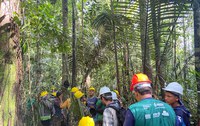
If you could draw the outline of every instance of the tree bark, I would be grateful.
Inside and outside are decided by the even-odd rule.
[[[20,44],[19,33],[19,26],[15,23],[13,19],[14,17],[14,12],[18,14],[20,14],[20,7],[19,5],[20,1],[18,0],[3,0],[5,1],[1,1],[0,14],[0,54],[1,58],[0,69],[0,118],[0,125],[3,126],[19,126],[23,125],[22,122],[22,115],[20,110],[22,110],[21,105],[20,107],[21,100],[20,102],[21,97],[20,92],[20,86],[22,82],[22,61]]]
[[[156,84],[152,85],[157,87],[157,80],[156,82],[157,78],[158,80],[161,88],[165,87],[164,86],[163,70],[161,69],[164,69],[163,65],[161,63],[161,58],[160,43],[160,29],[158,29],[160,24],[160,14],[159,9],[157,10],[158,12],[156,12],[155,8],[156,4],[156,0],[152,0],[150,4],[151,4],[151,13],[153,32],[153,37],[155,49],[155,53],[156,67],[156,75],[155,83]],[[160,92],[162,92],[162,96],[164,95],[163,90]],[[157,16],[156,13],[158,14]]]
[[[72,87],[75,86],[76,86],[76,22],[75,18],[76,14],[75,16],[76,5],[74,4],[76,4],[75,0],[72,0]]]
[[[148,31],[147,27],[148,23],[147,24],[148,14],[148,4],[149,4],[148,0],[141,0],[139,1],[140,11],[140,35],[141,43],[142,59],[143,69],[143,73],[147,74],[150,79],[152,80],[152,73],[151,68],[150,57],[148,39],[148,34],[147,30]]]
[[[115,58],[115,62],[116,76],[116,81],[119,93],[121,93],[120,88],[119,72],[118,63],[117,48],[116,37],[115,33],[116,35],[115,28],[114,14],[113,1],[111,0],[110,3],[111,1],[111,6],[112,20],[112,32],[113,38],[114,48]]]
[[[195,65],[196,77],[197,85],[198,101],[198,109],[197,107],[198,121],[200,125],[200,1],[198,0],[194,0],[193,6],[194,16],[193,15],[194,19],[194,39],[195,55]]]
[[[63,20],[63,34],[64,38],[63,36],[62,43],[63,47],[65,47],[66,44],[65,43],[67,42],[68,38],[67,32],[68,26],[68,19],[67,21],[68,17],[68,0],[62,0],[62,10],[63,18],[62,16]],[[63,48],[62,53],[62,83],[63,85],[66,80],[69,80],[69,76],[68,61],[68,57],[67,53],[64,51],[65,48]]]

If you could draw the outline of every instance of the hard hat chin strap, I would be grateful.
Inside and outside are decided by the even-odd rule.
[[[146,87],[151,87],[151,84],[146,82],[141,82],[143,83],[139,83],[134,86],[134,89],[140,89]]]

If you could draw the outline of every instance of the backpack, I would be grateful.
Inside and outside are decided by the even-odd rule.
[[[51,103],[51,109],[50,107],[51,111],[51,114],[52,116],[56,114],[56,110],[54,102],[55,102],[56,97],[52,95],[49,95],[49,100]]]
[[[50,101],[48,96],[45,97],[40,99],[39,108],[39,112],[42,120],[46,120],[46,116],[49,116],[47,117],[51,118],[52,108],[53,110],[53,105],[52,101]]]
[[[125,119],[127,109],[126,111],[126,109],[122,107],[118,108],[114,106],[110,106],[108,107],[115,109],[113,110],[117,110],[116,111],[118,122],[118,126],[123,126]]]

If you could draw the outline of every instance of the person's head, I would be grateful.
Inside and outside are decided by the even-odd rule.
[[[134,74],[132,78],[132,82],[130,86],[130,90],[134,92],[136,100],[139,101],[144,98],[148,97],[152,97],[152,93],[151,82],[148,77],[147,75],[140,73],[138,74]]]
[[[83,116],[79,122],[78,126],[95,126],[95,124],[93,118],[92,118],[88,116],[84,117]]]
[[[80,99],[80,101],[84,103],[85,105],[87,101],[87,96],[85,95],[83,95]]]
[[[76,91],[74,94],[75,98],[80,99],[83,97],[84,97],[84,93],[83,93],[80,91]]]
[[[111,92],[112,94],[112,100],[118,100],[117,94],[113,91]]]
[[[52,92],[51,95],[55,97],[56,97],[56,93],[58,92]]]
[[[73,87],[71,90],[72,93],[75,93],[76,92],[80,90],[76,87]]]
[[[44,97],[48,95],[48,92],[47,91],[43,91],[40,93],[40,97]]]
[[[114,91],[117,95],[117,97],[120,97],[120,95],[118,91],[119,90],[114,90]]]
[[[60,97],[62,94],[62,92],[58,91],[56,93],[56,97]]]
[[[100,89],[99,94],[101,100],[103,104],[107,105],[108,103],[112,102],[112,94],[109,88],[105,86]]]
[[[88,91],[90,97],[94,96],[95,92],[95,88],[94,87],[90,87]]]
[[[178,83],[177,82],[174,82],[170,83],[167,85],[168,86],[162,89],[165,91],[165,101],[173,107],[175,107],[179,105],[181,101],[180,100],[181,95],[183,95],[183,90],[182,86]]]

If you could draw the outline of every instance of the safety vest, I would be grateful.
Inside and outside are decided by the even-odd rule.
[[[150,98],[146,99],[144,99],[136,103],[131,105],[129,108],[133,115],[135,119],[135,126],[175,126],[176,115],[175,114],[174,110],[167,104],[161,101]]]

